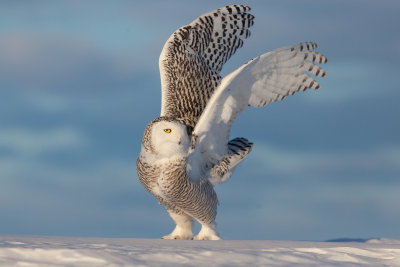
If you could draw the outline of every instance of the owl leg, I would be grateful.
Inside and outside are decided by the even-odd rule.
[[[216,225],[215,222],[211,222],[213,223],[204,224],[206,223],[201,223],[202,225],[202,227],[198,235],[197,235],[192,239],[195,240],[221,240],[221,239],[218,234],[216,229]]]
[[[162,239],[191,239],[191,238],[193,234],[192,230],[193,226],[193,221],[191,217],[185,213],[181,211],[167,209],[167,210],[169,214],[176,224],[176,226],[174,230],[168,235],[162,237]]]

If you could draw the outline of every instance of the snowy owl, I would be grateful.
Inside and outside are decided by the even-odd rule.
[[[233,122],[240,112],[251,106],[258,107],[280,100],[299,91],[303,91],[310,88],[319,89],[319,85],[309,74],[324,77],[326,72],[314,63],[327,63],[327,57],[313,51],[316,47],[316,43],[308,42],[275,50],[256,57],[223,78],[219,74],[223,65],[243,44],[243,40],[250,36],[249,28],[254,24],[254,16],[249,13],[251,7],[240,5],[232,5],[217,9],[201,16],[188,25],[181,27],[170,36],[163,48],[159,59],[162,93],[161,116],[150,122],[145,129],[142,140],[141,151],[137,161],[137,170],[141,183],[165,207],[176,224],[175,229],[163,239],[192,239],[193,217],[203,226],[193,240],[220,240],[215,222],[218,199],[213,187],[228,180],[236,167],[250,152],[253,144],[245,138],[236,138],[229,140],[230,130]]]

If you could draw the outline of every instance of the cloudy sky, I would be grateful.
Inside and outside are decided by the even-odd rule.
[[[139,153],[142,133],[147,123],[160,114],[160,92],[158,57],[164,43],[172,32],[204,13],[224,5],[237,3],[228,1],[119,1],[0,1],[0,234],[70,235],[79,236],[158,238],[172,230],[174,224],[163,208],[139,183],[135,168],[136,157]],[[232,137],[245,136],[255,143],[253,152],[237,169],[230,181],[217,187],[220,203],[217,220],[222,238],[231,239],[325,240],[342,237],[384,237],[400,239],[400,105],[400,87],[397,79],[400,72],[400,1],[341,0],[240,1],[251,6],[256,19],[251,38],[224,67],[223,74],[227,74],[251,58],[272,49],[311,40],[319,44],[318,50],[328,56],[327,77],[319,80],[323,89],[298,94],[262,109],[251,109],[240,115],[233,128]]]

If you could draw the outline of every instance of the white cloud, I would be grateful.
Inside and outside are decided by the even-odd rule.
[[[89,140],[78,130],[72,127],[68,127],[64,127],[50,130],[35,131],[27,129],[20,129],[16,128],[12,129],[2,129],[0,132],[0,148],[9,150],[21,157],[35,157],[43,153],[60,150],[67,150],[75,148],[83,148],[89,144]]]
[[[67,97],[49,92],[45,92],[37,91],[37,92],[30,94],[26,101],[29,101],[33,106],[36,109],[51,113],[54,112],[58,112],[67,110],[71,107],[70,102],[71,102]]]
[[[379,65],[372,61],[356,61],[352,60],[344,61],[338,61],[330,60],[327,64],[321,66],[327,71],[327,77],[317,79],[321,85],[321,89],[316,93],[308,93],[306,97],[302,97],[307,101],[310,101],[318,103],[330,103],[335,105],[346,102],[357,100],[362,101],[363,99],[375,97],[377,96],[388,95],[397,90],[395,80],[397,69],[387,63],[381,62]]]
[[[116,50],[108,50],[103,48],[93,40],[78,36],[50,34],[45,32],[34,34],[22,32],[1,35],[0,40],[0,83],[4,89],[19,89],[37,91],[59,91],[64,90],[68,92],[91,90],[99,90],[103,87],[108,88],[118,86],[122,83],[127,82],[132,83],[132,77],[136,77],[137,73],[143,73],[140,62],[135,55]]]
[[[342,170],[343,171],[375,171],[379,170],[386,171],[395,171],[400,172],[400,147],[391,147],[385,146],[363,151],[349,150],[351,151],[333,152],[307,151],[303,150],[289,150],[278,148],[272,145],[257,143],[252,152],[253,155],[252,159],[261,167],[266,166],[265,168],[271,171],[277,172],[281,174],[289,174],[298,177],[305,173],[316,172],[321,172],[330,173]]]

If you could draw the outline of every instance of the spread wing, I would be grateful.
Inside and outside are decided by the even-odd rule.
[[[188,25],[182,27],[173,33],[164,46],[159,59],[159,64],[161,79],[162,93],[161,116],[175,117],[184,121],[189,125],[194,127],[198,120],[215,88],[219,85],[221,78],[219,75],[223,65],[235,52],[239,48],[243,45],[243,39],[247,38],[250,34],[248,28],[252,26],[254,22],[254,16],[247,13],[251,8],[241,5],[233,5],[221,8],[201,16]]]
[[[287,96],[310,88],[319,89],[319,85],[309,74],[323,77],[327,73],[314,63],[327,63],[327,57],[313,51],[317,45],[313,43],[302,43],[295,46],[283,48],[266,53],[250,61],[228,75],[223,79],[208,103],[193,132],[194,139],[194,147],[188,159],[188,168],[192,180],[201,179],[214,165],[219,163],[227,153],[230,130],[233,122],[239,113],[251,106],[260,107],[272,102],[281,100]]]

